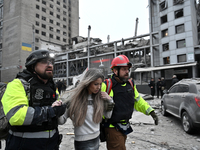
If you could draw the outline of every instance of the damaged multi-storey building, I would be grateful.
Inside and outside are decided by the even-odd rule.
[[[85,38],[80,36],[72,38],[73,44],[67,46],[66,50],[62,53],[57,55],[55,65],[55,78],[56,80],[60,79],[64,81],[69,85],[73,83],[72,81],[73,77],[82,73],[87,67],[91,68],[93,67],[102,69],[106,78],[111,74],[110,65],[112,59],[118,55],[123,54],[127,56],[134,65],[131,69],[131,77],[133,77],[137,84],[147,84],[152,76],[154,78],[164,77],[167,83],[167,87],[169,88],[173,74],[177,75],[178,79],[200,77],[199,65],[200,57],[200,6],[199,1],[191,0],[149,0],[149,33],[142,35],[134,35],[133,37],[121,39],[103,44],[99,38],[90,38],[89,34],[90,30],[90,26],[88,29],[88,37]]]

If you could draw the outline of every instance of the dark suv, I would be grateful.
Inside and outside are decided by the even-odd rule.
[[[200,127],[200,78],[195,78],[197,79],[184,79],[180,81],[175,84],[167,91],[165,91],[165,93],[161,101],[161,109],[162,115],[166,116],[169,113],[181,119],[183,128],[186,133],[191,133],[194,131],[195,127]]]

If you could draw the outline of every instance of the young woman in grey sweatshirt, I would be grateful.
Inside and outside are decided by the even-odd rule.
[[[67,103],[69,104],[67,109],[65,113],[62,117],[59,118],[59,124],[64,124],[66,121],[68,117],[72,120],[74,127],[75,138],[74,145],[76,150],[98,150],[99,148],[99,135],[100,133],[99,128],[100,130],[99,125],[101,121],[103,116],[106,118],[110,118],[112,114],[112,109],[114,106],[113,99],[105,92],[101,92],[101,85],[104,80],[104,77],[100,70],[92,68],[87,71],[82,80],[74,90],[69,93],[71,93],[70,98],[69,98]],[[109,110],[108,108],[109,105]]]

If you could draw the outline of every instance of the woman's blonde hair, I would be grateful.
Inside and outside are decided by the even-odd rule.
[[[88,103],[88,98],[89,94],[88,92],[88,88],[92,82],[100,78],[102,79],[102,83],[104,81],[104,77],[100,70],[99,69],[91,68],[86,72],[82,80],[74,90],[69,99],[70,103],[70,106],[68,112],[70,118],[72,119],[74,126],[80,126],[84,123],[86,116],[87,109]],[[98,93],[94,94],[92,94],[93,104],[94,109],[93,116],[93,120],[95,123],[99,123],[102,119],[104,106],[103,104],[103,100],[101,98],[101,90],[99,90]]]

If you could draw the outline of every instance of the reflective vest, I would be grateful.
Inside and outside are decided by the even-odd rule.
[[[132,89],[131,85],[129,83],[121,84],[117,82],[114,78],[114,76],[112,76],[112,81],[114,81],[112,87],[112,91],[111,89],[109,96],[110,94],[111,98],[112,96],[116,106],[117,99],[119,101],[120,101],[117,107],[117,113],[115,113],[115,108],[114,106],[112,117],[114,118],[118,118],[114,116],[116,115],[116,114],[121,116],[121,120],[128,121],[127,119],[131,117],[130,114],[134,107],[134,109],[145,114],[145,115],[149,115],[151,111],[155,110],[142,98],[138,92],[135,83],[134,85],[134,89],[132,95],[132,97],[129,96],[132,94],[129,94],[133,91],[130,89]],[[103,82],[102,85],[101,90],[104,92],[106,92],[106,83]],[[123,118],[122,116],[126,114],[127,112],[127,116]],[[126,96],[127,98],[130,97],[130,98],[130,100],[125,99]],[[122,96],[125,94],[122,92],[126,92],[125,97]],[[123,104],[123,106],[121,108],[119,104]],[[115,89],[115,85],[117,85],[116,87]],[[120,114],[121,112],[122,114],[122,115]],[[127,110],[125,109],[128,108]],[[132,106],[133,108],[131,108]],[[123,107],[123,111],[122,109]],[[121,98],[118,98],[119,97]]]
[[[117,123],[122,121],[120,120],[124,120],[126,123],[131,117],[133,112],[134,106],[134,91],[132,86],[130,82],[128,82],[124,84],[122,84],[118,82],[114,79],[112,78],[108,83],[107,80],[105,82],[109,88],[112,88],[113,92],[113,99],[115,103],[115,106],[113,110],[112,117],[109,119],[108,120],[109,123]],[[110,90],[106,89],[108,90],[106,91],[112,91]],[[113,85],[112,86],[112,87],[109,86]]]
[[[8,116],[9,114],[9,122],[11,126],[11,130],[15,132],[36,132],[50,130],[56,129],[58,125],[56,117],[46,121],[40,124],[30,124],[30,122],[27,126],[25,122],[29,122],[27,120],[32,118],[27,117],[27,112],[30,106],[34,108],[38,107],[47,106],[51,106],[52,104],[56,99],[56,88],[53,82],[54,81],[49,82],[45,84],[35,76],[29,81],[30,85],[30,95],[28,94],[27,98],[26,95],[24,88],[19,79],[15,79],[10,83],[8,85],[5,93],[2,99],[3,99],[4,107],[4,111]],[[13,109],[17,109],[17,111],[17,112],[11,114],[8,112],[13,112]],[[10,93],[14,93],[14,95],[12,94],[8,94]],[[18,110],[19,108],[20,110],[19,112]]]

